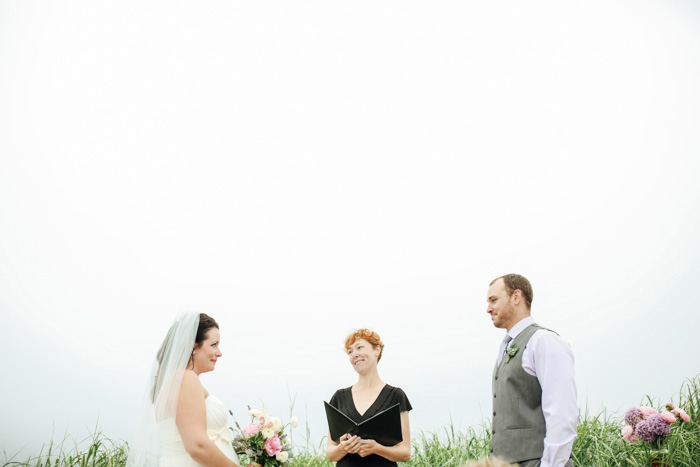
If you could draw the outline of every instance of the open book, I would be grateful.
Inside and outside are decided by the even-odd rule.
[[[391,407],[381,412],[358,424],[346,415],[328,403],[324,401],[331,439],[338,444],[340,438],[346,433],[358,436],[363,439],[372,439],[385,446],[394,446],[403,440],[402,436],[401,425],[400,411],[398,403]]]

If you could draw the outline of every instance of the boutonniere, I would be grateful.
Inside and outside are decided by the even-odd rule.
[[[519,350],[515,344],[512,345],[506,349],[507,358],[506,363],[508,363],[510,359],[516,355]]]

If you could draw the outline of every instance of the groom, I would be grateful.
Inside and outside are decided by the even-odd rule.
[[[518,462],[521,467],[573,467],[570,458],[573,444],[577,434],[578,413],[574,375],[574,359],[570,346],[555,333],[536,324],[529,313],[533,296],[531,284],[525,277],[515,274],[509,274],[495,279],[489,286],[487,297],[488,305],[487,311],[495,327],[505,329],[507,333],[501,345],[492,380],[493,408],[491,454],[510,462]]]

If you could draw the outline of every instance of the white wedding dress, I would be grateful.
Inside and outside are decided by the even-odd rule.
[[[206,409],[206,417],[207,435],[226,456],[238,464],[239,460],[232,446],[232,433],[228,426],[228,412],[221,400],[210,394],[205,401]],[[159,467],[200,467],[186,451],[174,418],[169,418],[158,423],[158,434],[162,452],[159,463]]]

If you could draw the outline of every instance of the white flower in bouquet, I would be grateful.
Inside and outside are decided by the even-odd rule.
[[[290,419],[290,423],[293,428],[299,427],[298,426],[298,420],[296,416],[294,416]]]
[[[276,417],[272,417],[271,420],[272,427],[271,425],[272,430],[276,432],[280,431],[283,427],[283,424],[280,418]]]
[[[288,460],[288,454],[286,451],[282,451],[275,456],[276,460],[277,460],[284,463],[285,462]]]
[[[271,428],[266,428],[262,430],[262,433],[263,439],[267,439],[271,438],[276,435],[275,434],[274,430]]]
[[[248,413],[250,417],[259,417],[262,413],[260,410],[254,409],[250,409]]]

